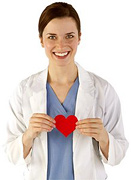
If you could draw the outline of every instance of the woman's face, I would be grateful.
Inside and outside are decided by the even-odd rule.
[[[46,48],[45,49],[45,52],[49,60],[49,63],[54,63],[58,65],[66,65],[71,62],[74,61],[74,57],[76,53],[78,44],[79,44],[80,40],[80,35],[78,35],[78,32],[75,20],[74,19],[69,17],[64,17],[66,18],[56,18],[50,21],[45,28],[42,35],[41,41],[42,47]]]

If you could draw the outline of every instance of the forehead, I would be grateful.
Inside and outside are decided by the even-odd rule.
[[[55,18],[50,21],[45,28],[43,33],[57,33],[55,34],[61,33],[76,32],[78,32],[75,20],[73,18],[69,17],[64,17],[66,18]]]

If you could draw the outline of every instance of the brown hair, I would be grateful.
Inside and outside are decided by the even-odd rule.
[[[79,35],[81,31],[81,28],[80,19],[78,13],[76,11],[73,7],[73,6],[64,2],[56,2],[46,7],[42,13],[40,17],[38,25],[39,37],[42,37],[42,32],[43,34],[44,29],[49,22],[53,19],[56,18],[71,17],[75,20]]]

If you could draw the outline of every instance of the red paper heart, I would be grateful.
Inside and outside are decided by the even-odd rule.
[[[57,129],[65,136],[66,136],[66,137],[74,131],[76,126],[76,122],[78,121],[77,117],[73,115],[71,115],[66,118],[62,115],[58,115],[55,117],[56,123],[57,124],[55,124]]]

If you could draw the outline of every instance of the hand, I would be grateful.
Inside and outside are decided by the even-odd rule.
[[[82,120],[81,120],[76,123],[76,130],[77,128],[79,132],[84,135],[89,136],[93,138],[100,143],[99,144],[99,145],[102,152],[106,159],[108,159],[109,147],[109,139],[108,134],[106,130],[103,125],[102,120],[98,118],[90,118]]]
[[[27,136],[33,139],[37,137],[41,132],[48,132],[52,131],[52,130],[55,126],[55,120],[51,117],[46,114],[42,113],[36,113],[31,116],[33,117],[31,117],[29,122],[29,126],[26,132],[26,136],[29,135]]]
[[[101,119],[97,118],[86,118],[88,119],[81,120],[76,123],[76,129],[78,129],[78,130],[81,134],[95,138],[95,140],[101,142],[101,143],[103,142],[107,142],[108,140],[108,134],[104,127]]]
[[[52,131],[52,130],[55,126],[55,120],[51,117],[46,114],[39,113],[35,113],[30,119],[29,124],[29,126],[25,133],[24,133],[22,138],[23,148],[23,155],[24,159],[26,158],[29,153],[31,149],[33,144],[33,140],[42,132],[48,132]]]

